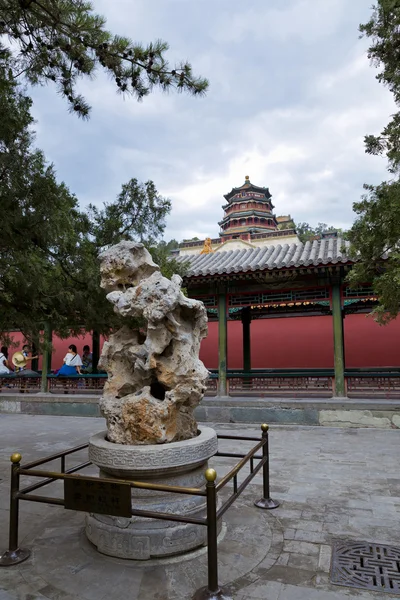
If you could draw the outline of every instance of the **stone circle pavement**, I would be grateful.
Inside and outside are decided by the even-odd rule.
[[[234,600],[343,600],[349,598],[364,600],[400,598],[399,595],[331,585],[329,573],[332,543],[337,540],[360,540],[400,547],[400,430],[354,429],[290,426],[277,426],[270,429],[271,473],[271,495],[282,503],[275,511],[262,511],[252,505],[261,495],[261,476],[257,475],[250,486],[228,511],[219,540],[219,583],[228,585]],[[189,600],[195,589],[207,583],[206,548],[178,557],[137,563],[101,556],[87,541],[83,532],[83,514],[48,505],[20,502],[20,538],[23,546],[32,549],[32,558],[18,566],[0,569],[0,600],[120,600]],[[105,428],[102,418],[50,417],[23,415],[0,415],[0,553],[7,545],[9,474],[9,454],[19,450],[26,461],[49,455],[87,441],[90,435]],[[214,425],[219,432],[241,435],[259,435],[259,425]],[[234,465],[233,459],[217,457],[212,464],[220,477]],[[55,483],[39,492],[47,495],[59,493],[61,484]],[[238,451],[238,442],[224,441],[222,447],[228,451]],[[251,442],[240,442],[240,449],[246,452],[251,446]]]

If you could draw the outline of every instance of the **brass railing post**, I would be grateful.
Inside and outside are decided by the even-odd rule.
[[[30,556],[30,551],[26,549],[22,549],[18,547],[19,506],[19,498],[18,498],[20,474],[19,473],[20,468],[21,454],[15,453],[10,456],[11,464],[10,506],[9,537],[9,548],[0,557],[0,566],[9,566],[23,562]]]
[[[273,509],[279,507],[279,502],[276,501],[270,498],[269,470],[269,439],[268,435],[269,427],[267,424],[262,424],[261,427],[262,433],[262,437],[265,441],[262,450],[263,458],[264,462],[263,469],[263,497],[254,503],[257,507],[265,509]]]
[[[231,596],[218,585],[218,557],[217,542],[218,530],[217,507],[217,494],[215,481],[216,481],[217,474],[215,470],[210,468],[205,471],[207,502],[207,539],[208,571],[208,585],[196,591],[192,600],[234,600]]]

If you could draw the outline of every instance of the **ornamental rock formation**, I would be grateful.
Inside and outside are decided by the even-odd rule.
[[[156,444],[179,441],[195,437],[197,433],[197,424],[192,412],[204,395],[208,372],[199,358],[200,342],[207,334],[207,315],[203,303],[184,296],[181,290],[182,278],[174,274],[170,280],[163,276],[143,244],[124,241],[100,254],[101,286],[108,292],[107,299],[114,304],[114,310],[123,317],[134,318],[139,327],[131,328],[128,324],[112,335],[104,345],[99,366],[109,374],[100,403],[101,411],[107,422],[107,439],[118,444]]]

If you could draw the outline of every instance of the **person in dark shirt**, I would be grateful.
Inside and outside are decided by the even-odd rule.
[[[88,374],[92,373],[92,361],[93,359],[91,351],[90,353],[90,348],[87,344],[83,347],[82,362],[82,373],[86,373]]]

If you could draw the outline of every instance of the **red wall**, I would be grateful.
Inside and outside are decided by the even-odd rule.
[[[298,317],[254,320],[251,324],[251,348],[252,368],[333,368],[333,333],[331,316],[319,316],[317,317]],[[345,345],[345,360],[347,368],[391,366],[400,366],[400,318],[385,326],[380,326],[369,316],[362,314],[346,316],[344,323]],[[228,369],[243,369],[242,342],[242,326],[240,321],[229,321],[228,326]],[[218,322],[209,322],[209,336],[202,343],[200,357],[208,368],[218,368]]]
[[[251,360],[252,368],[316,368],[333,367],[333,345],[332,322],[331,317],[302,317],[254,320],[251,324]],[[243,369],[242,338],[242,325],[240,321],[228,321],[228,369]],[[218,368],[218,322],[210,322],[209,327],[209,335],[202,343],[200,357],[208,368]]]
[[[254,320],[251,324],[251,346],[252,368],[333,368],[333,333],[331,315],[318,317],[298,317]],[[400,318],[384,326],[379,326],[368,314],[347,315],[344,321],[345,345],[345,362],[347,368],[391,366],[400,366]],[[240,321],[228,321],[228,369],[243,369],[242,340],[242,325]],[[208,368],[218,369],[218,322],[209,322],[209,335],[201,344],[200,358]],[[75,343],[80,354],[85,343],[92,347],[91,334],[77,338],[61,339],[54,336],[53,341],[52,369],[60,368],[69,344]],[[11,336],[18,346],[9,348],[10,358],[15,351],[21,350],[25,340],[21,333],[15,333]],[[101,347],[105,341],[101,338]]]
[[[228,368],[233,369],[243,369],[242,341],[242,323],[239,321],[228,321]],[[200,352],[200,358],[204,363],[207,368],[214,369],[218,369],[218,322],[208,322],[209,333],[207,338],[202,341]]]
[[[347,368],[367,367],[400,366],[400,317],[386,325],[382,327],[376,323],[371,316],[364,314],[347,315],[344,321],[345,339],[345,360]]]

